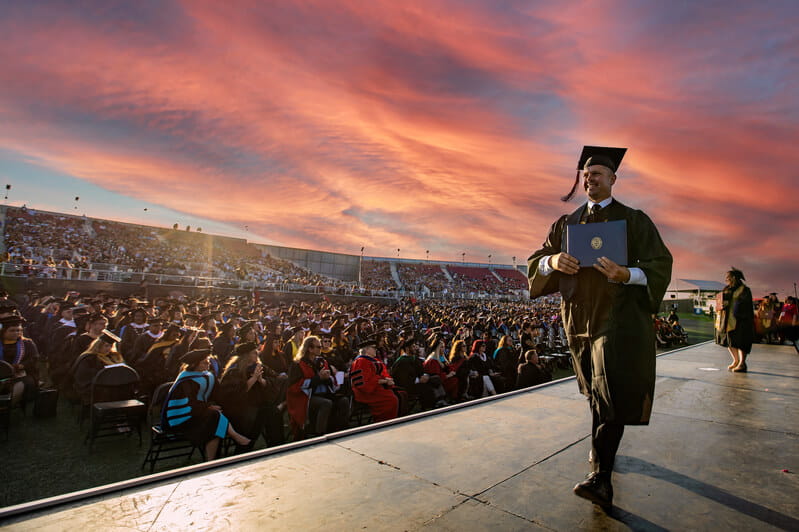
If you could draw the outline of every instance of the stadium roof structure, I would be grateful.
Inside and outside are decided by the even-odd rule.
[[[718,281],[717,281],[682,279],[676,279],[668,288],[669,291],[680,292],[693,292],[698,290],[705,292],[719,292],[723,290],[725,286],[724,284]],[[678,289],[678,282],[680,286]]]

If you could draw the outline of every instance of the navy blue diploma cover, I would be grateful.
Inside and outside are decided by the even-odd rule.
[[[627,266],[627,227],[626,220],[569,225],[566,226],[566,252],[578,259],[581,267],[589,267],[598,262],[598,258],[602,256],[606,257],[620,265]]]

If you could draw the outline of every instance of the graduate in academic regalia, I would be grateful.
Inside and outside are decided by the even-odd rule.
[[[141,358],[145,356],[153,345],[163,337],[164,333],[163,329],[165,324],[164,320],[160,318],[152,318],[148,320],[148,328],[136,338],[133,348],[128,358],[125,359],[128,365],[135,366]]]
[[[12,404],[17,404],[22,400],[29,401],[35,399],[38,388],[38,351],[34,342],[30,339],[23,336],[23,324],[27,321],[20,316],[13,314],[0,319],[0,336],[2,340],[2,348],[0,352],[0,359],[10,364],[14,370],[10,392]]]
[[[655,342],[652,315],[657,312],[671,277],[672,258],[650,218],[641,211],[625,206],[612,197],[612,188],[616,181],[616,172],[626,149],[586,146],[581,154],[574,188],[563,200],[568,201],[581,182],[589,200],[571,213],[560,217],[552,226],[542,247],[527,260],[531,298],[560,291],[562,298],[561,311],[580,391],[588,397],[592,416],[592,473],[587,480],[575,485],[575,494],[608,509],[612,507],[611,475],[617,450],[625,425],[646,425],[650,420],[655,380]],[[599,223],[626,219],[627,265],[621,265],[601,256],[596,264],[582,264],[565,250],[565,231],[567,226],[582,223]]]
[[[754,338],[754,311],[751,290],[746,286],[743,271],[733,268],[727,272],[725,277],[726,285],[722,293],[722,304],[718,311],[716,322],[716,343],[723,346],[727,347],[732,358],[732,362],[728,367],[728,371],[739,372],[747,372],[746,358],[751,351]]]
[[[123,363],[123,357],[116,351],[116,346],[121,338],[105,329],[102,333],[76,361],[72,381],[75,393],[84,400],[84,403],[88,402],[94,377],[106,366]],[[68,378],[64,383],[70,383]]]
[[[319,337],[313,335],[305,337],[289,370],[287,397],[287,407],[295,440],[306,436],[305,429],[308,418],[313,422],[311,427],[313,434],[320,435],[330,431],[345,429],[349,416],[347,397],[336,394],[338,388],[329,364],[321,355],[321,343]]]
[[[134,347],[137,339],[148,330],[147,320],[148,316],[145,310],[139,307],[129,311],[127,320],[132,320],[120,324],[118,331],[118,335],[121,339],[119,350],[127,362],[131,362],[134,357]]]
[[[424,369],[424,361],[418,357],[421,341],[417,339],[413,331],[407,331],[404,335],[399,347],[400,356],[393,362],[390,373],[397,386],[411,395],[418,396],[423,410],[430,410],[435,406],[436,400],[435,390],[441,383],[439,378],[435,388],[431,380],[431,375]]]
[[[140,375],[142,391],[148,395],[153,392],[158,385],[173,380],[176,374],[171,371],[170,363],[174,357],[174,353],[180,345],[182,330],[178,325],[172,323],[157,341],[155,341],[144,355],[138,359],[134,367]]]
[[[210,349],[189,351],[182,359],[183,364],[181,372],[167,394],[161,414],[161,424],[167,431],[180,431],[195,445],[204,446],[206,460],[213,460],[216,456],[221,439],[228,435],[241,447],[250,446],[251,440],[237,432],[222,412],[221,408],[213,402],[217,379],[209,370],[208,358],[211,353]]]
[[[356,400],[369,406],[373,420],[377,422],[395,418],[400,415],[403,404],[404,393],[395,390],[395,383],[386,367],[376,356],[377,339],[370,337],[358,344],[360,355],[355,358],[351,367],[350,376],[353,393]]]

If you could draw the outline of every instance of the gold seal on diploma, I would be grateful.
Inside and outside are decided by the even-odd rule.
[[[591,246],[594,250],[599,250],[603,245],[603,239],[598,236],[591,238],[590,244]]]

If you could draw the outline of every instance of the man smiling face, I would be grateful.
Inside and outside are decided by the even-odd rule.
[[[602,165],[592,165],[586,167],[583,172],[583,185],[590,200],[597,203],[603,201],[611,196],[612,187],[616,180],[616,174],[609,168]]]

